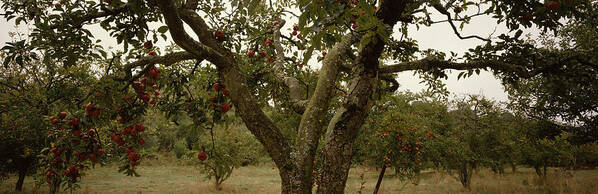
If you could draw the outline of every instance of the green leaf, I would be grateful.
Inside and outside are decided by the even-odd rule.
[[[168,26],[162,26],[157,29],[157,31],[161,33],[164,33],[168,31]]]
[[[12,59],[13,59],[14,55],[10,57],[6,57],[3,63],[4,67],[7,68],[9,67],[9,64]]]

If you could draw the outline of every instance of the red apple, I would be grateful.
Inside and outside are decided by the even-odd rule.
[[[136,124],[135,127],[136,130],[142,132],[145,130],[145,126],[142,124]]]
[[[223,95],[225,96],[229,96],[229,94],[226,88],[223,88]]]
[[[75,136],[81,136],[82,133],[81,130],[74,130],[73,133]]]
[[[150,49],[154,48],[153,47],[153,43],[150,41],[146,41],[143,45],[144,48],[149,50]]]
[[[544,2],[544,6],[547,10],[552,11],[558,10],[561,6],[561,4],[560,0],[547,0]]]
[[[230,109],[230,105],[225,103],[225,105],[224,103],[221,107],[223,113],[225,113],[229,111]]]
[[[72,121],[72,125],[74,126],[78,126],[80,123],[79,124],[79,119],[78,118],[74,118]]]
[[[93,154],[89,154],[89,158],[91,162],[92,161],[94,163],[96,163],[98,161],[96,155],[92,153]]]
[[[252,57],[254,57],[255,53],[254,51],[249,51],[247,54],[247,56],[251,58]]]
[[[60,112],[59,115],[60,118],[62,119],[66,118],[67,114],[66,112]]]
[[[118,142],[118,141],[120,138],[121,137],[116,134],[112,134],[111,137],[112,140],[116,142]]]
[[[134,81],[133,84],[137,89],[141,88],[143,87],[142,83],[138,81]],[[139,89],[141,90],[143,89]]]
[[[128,133],[132,135],[137,135],[138,130],[137,132],[137,130],[132,128],[128,128]]]
[[[145,93],[144,93],[140,96],[141,98],[144,102],[149,102],[150,98],[149,94]]]
[[[216,30],[214,33],[214,35],[216,39],[216,40],[220,41],[224,41],[226,38],[226,36],[224,32],[220,30]]]
[[[123,117],[121,116],[119,120],[119,123],[123,124],[127,122],[127,120]]]
[[[221,85],[219,83],[215,83],[214,82],[213,87],[216,92],[219,92],[221,88]]]
[[[90,103],[88,103],[85,108],[86,113],[90,114],[94,109],[94,106]]]
[[[204,152],[202,152],[198,154],[198,159],[201,161],[205,161],[207,158],[207,154]]]
[[[95,117],[99,116],[100,112],[100,110],[98,109],[93,110],[90,114],[90,115]]]

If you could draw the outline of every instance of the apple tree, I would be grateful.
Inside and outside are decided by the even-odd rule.
[[[522,164],[532,167],[541,180],[545,180],[547,176],[547,167],[562,167],[567,169],[573,166],[574,156],[576,148],[569,143],[568,139],[570,138],[571,134],[563,131],[563,126],[553,122],[545,120],[531,120],[525,123],[529,130],[523,136],[524,140],[519,151],[521,152],[521,164]]]
[[[78,66],[82,59],[96,60],[101,65],[103,86],[110,85],[110,95],[132,99],[120,101],[93,99],[106,115],[117,115],[124,119],[122,129],[128,129],[135,126],[137,117],[151,101],[149,94],[154,92],[145,84],[156,81],[150,73],[155,67],[170,66],[189,60],[199,64],[197,68],[212,68],[218,83],[227,89],[232,106],[247,128],[264,147],[278,168],[281,179],[282,193],[312,193],[314,161],[318,152],[322,171],[318,176],[318,193],[343,193],[353,154],[354,142],[372,107],[378,101],[373,96],[392,92],[398,85],[392,74],[416,69],[441,78],[446,77],[445,69],[464,70],[463,75],[470,76],[483,69],[491,71],[509,81],[532,77],[536,75],[557,73],[567,63],[549,58],[530,58],[529,54],[537,53],[538,48],[520,41],[521,28],[541,28],[547,32],[560,26],[563,19],[586,19],[595,12],[596,4],[586,0],[547,0],[543,3],[535,0],[510,1],[506,0],[468,0],[464,1],[418,0],[311,0],[285,1],[243,0],[218,1],[176,0],[32,1],[25,2],[5,0],[2,5],[7,19],[19,23],[26,23],[34,29],[25,45],[27,50],[44,53],[44,60],[55,59],[64,67]],[[484,43],[461,56],[449,55],[433,50],[420,50],[406,29],[416,27],[422,28],[438,24],[446,25],[452,33],[444,34],[466,40],[475,39]],[[262,110],[274,96],[286,102],[277,104],[302,116],[291,142]],[[496,36],[464,35],[459,28],[477,16],[491,16],[507,26],[511,32]],[[178,47],[173,50],[153,48],[148,44],[172,40]],[[138,137],[125,130],[126,136],[114,133],[116,144],[124,139],[127,146]],[[116,51],[102,45],[102,40],[113,38],[122,50]],[[167,89],[168,82],[187,84],[172,78],[157,81],[160,88]],[[186,101],[190,96],[177,95],[168,100]],[[92,29],[107,32],[110,37],[98,37]],[[115,103],[127,112],[113,111]],[[182,70],[186,73],[193,72],[193,66]],[[18,59],[19,53],[11,53],[12,59]],[[430,15],[441,15],[444,19],[438,20]],[[142,77],[149,74],[146,83],[142,83]],[[321,67],[316,70],[309,68],[314,64]],[[575,56],[584,57],[582,52],[575,52]],[[337,90],[342,90],[340,97],[335,95]]]
[[[59,110],[67,111],[76,109],[83,104],[88,84],[95,80],[88,74],[90,66],[83,64],[70,68],[53,68],[54,61],[50,60],[45,62],[39,61],[40,55],[28,52],[24,47],[25,41],[17,40],[8,44],[3,48],[11,52],[2,53],[1,57],[5,63],[1,66],[0,87],[0,139],[0,147],[2,155],[0,159],[0,174],[4,175],[15,172],[19,175],[16,185],[16,191],[22,190],[23,183],[25,176],[35,174],[37,170],[42,169],[38,155],[42,153],[42,149],[47,146],[55,130],[50,130],[52,120],[58,121],[59,115],[54,113]],[[14,53],[20,53],[16,57]]]
[[[437,157],[432,157],[432,162],[439,168],[447,170],[451,172],[456,172],[459,180],[464,187],[469,189],[474,170],[480,167],[488,167],[498,173],[503,173],[505,164],[511,164],[518,159],[516,154],[518,150],[517,145],[521,144],[516,137],[523,135],[518,129],[512,127],[513,116],[507,112],[498,104],[490,100],[477,96],[473,95],[468,97],[456,100],[452,104],[450,114],[450,127],[445,131],[437,135],[437,141],[431,142],[429,148],[430,154]]]
[[[448,130],[450,123],[450,118],[448,114],[447,107],[439,101],[431,100],[426,100],[426,97],[420,94],[416,95],[411,93],[402,93],[387,97],[374,107],[362,129],[363,131],[358,138],[359,143],[356,149],[356,160],[362,160],[367,166],[381,167],[380,179],[378,181],[377,187],[379,186],[386,168],[392,168],[403,179],[410,179],[414,184],[418,184],[418,175],[427,165],[435,155],[430,155],[427,149],[430,143],[436,139],[436,134],[443,133]]]

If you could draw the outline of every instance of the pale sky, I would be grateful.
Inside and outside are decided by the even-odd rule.
[[[418,41],[419,47],[423,50],[431,48],[448,53],[451,51],[461,54],[469,49],[481,44],[483,42],[476,39],[460,40],[453,32],[448,23],[441,23],[427,27],[423,26],[418,30],[413,26],[409,28],[409,33],[412,38]],[[443,80],[452,95],[462,96],[468,94],[480,94],[499,101],[507,101],[507,97],[501,84],[490,72],[483,71],[480,75],[475,75],[466,79],[456,80],[459,71],[452,71],[449,75],[449,80]],[[471,23],[465,26],[461,34],[465,36],[475,34],[485,38],[493,32],[495,37],[507,31],[505,25],[497,26],[495,20],[487,16],[480,16],[473,19]],[[399,74],[398,80],[402,87],[398,89],[402,91],[409,90],[415,92],[421,91],[427,87],[423,84],[418,83],[421,81],[417,76],[413,76],[413,72],[404,72]],[[2,18],[0,21],[0,46],[4,46],[5,42],[11,41],[8,32],[15,31],[14,20],[8,22]],[[116,40],[110,37],[101,29],[96,26],[89,28],[96,38],[103,39],[103,46],[112,46],[119,48],[116,44]],[[530,29],[525,32],[534,35],[541,33],[536,29]],[[287,22],[284,29],[291,27],[296,21],[291,20]],[[433,19],[440,20],[445,19],[437,13]],[[158,46],[170,44],[163,41],[157,43]],[[312,67],[316,68],[320,65],[311,65]],[[396,32],[393,36],[400,36]],[[20,29],[25,29],[21,26]]]

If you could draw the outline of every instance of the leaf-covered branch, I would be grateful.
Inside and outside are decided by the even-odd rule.
[[[123,68],[126,74],[124,78],[114,78],[114,80],[121,81],[132,80],[140,77],[144,72],[147,66],[151,64],[163,64],[167,66],[178,62],[187,60],[196,59],[194,55],[188,52],[183,51],[177,52],[167,54],[163,56],[149,56],[143,57],[138,60],[125,65]],[[143,67],[144,71],[137,75],[133,76],[131,70],[138,67]]]
[[[105,11],[94,12],[84,15],[78,18],[73,18],[72,20],[68,20],[67,23],[77,28],[81,27],[85,24],[84,23],[93,21],[93,20],[105,17],[117,15],[124,12],[129,10],[129,8],[128,4],[126,4],[122,6],[115,9],[110,9],[104,8],[103,10]],[[56,29],[61,26],[59,25],[61,24],[55,24],[48,27],[51,29]]]
[[[521,66],[510,64],[505,63],[500,61],[492,60],[477,60],[460,63],[461,62],[454,62],[445,60],[435,57],[428,57],[423,59],[414,61],[400,63],[392,65],[385,66],[380,68],[380,73],[394,73],[406,71],[417,70],[429,71],[438,69],[443,70],[447,69],[460,70],[487,69],[498,70],[496,71],[514,73],[522,77],[530,77],[539,72],[533,72],[527,71]]]

